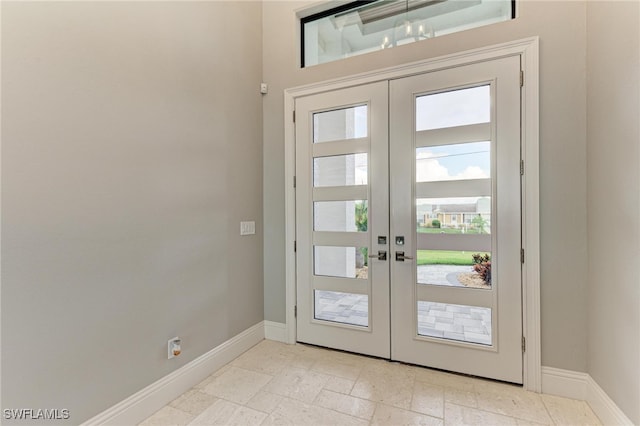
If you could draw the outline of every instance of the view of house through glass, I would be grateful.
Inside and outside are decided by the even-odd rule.
[[[302,31],[302,68],[366,53],[390,48],[464,30],[508,20],[514,18],[514,0],[378,0],[376,1],[358,1],[301,19]]]

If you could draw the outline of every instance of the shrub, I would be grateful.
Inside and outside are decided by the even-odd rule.
[[[477,253],[472,255],[474,265],[475,264],[479,264],[485,262],[489,262],[490,260],[490,254],[488,253],[486,253],[483,255],[479,253]]]
[[[481,254],[473,254],[472,256],[474,264],[473,267],[474,271],[482,278],[484,282],[490,285],[491,283],[491,266],[490,255],[487,253],[483,255]]]
[[[431,224],[433,228],[440,228],[441,226],[441,222],[437,219],[433,219],[435,220],[432,220]]]

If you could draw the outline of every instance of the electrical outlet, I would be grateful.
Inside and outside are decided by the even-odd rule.
[[[181,346],[181,340],[178,336],[168,340],[168,359],[171,359],[180,355],[181,351],[182,351]]]

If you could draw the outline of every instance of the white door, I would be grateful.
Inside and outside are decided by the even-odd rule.
[[[520,57],[507,58],[383,82],[370,84],[296,99],[296,133],[297,337],[298,341],[522,384],[522,365],[520,179]]]
[[[520,61],[518,56],[501,59],[392,81],[390,85],[390,164],[391,234],[394,238],[391,263],[391,313],[392,359],[522,384],[522,327],[520,177]],[[403,261],[400,251],[410,258]]]
[[[386,358],[390,358],[389,261],[383,256],[377,257],[378,252],[388,252],[388,82],[382,82],[296,99],[296,230],[297,252],[297,340],[304,342]]]

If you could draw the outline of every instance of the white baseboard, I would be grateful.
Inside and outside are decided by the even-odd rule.
[[[585,373],[548,367],[542,367],[542,392],[546,394],[554,395],[586,401],[604,425],[634,425],[631,421],[589,374]]]
[[[587,380],[587,401],[593,410],[600,419],[604,425],[633,425],[633,423],[597,383],[590,375]]]
[[[586,400],[587,396],[587,381],[589,374],[585,373],[542,366],[542,393],[580,400]]]
[[[280,342],[287,343],[287,333],[286,324],[282,323],[274,322],[264,320],[264,331],[265,339],[272,340]]]
[[[103,412],[85,422],[82,426],[137,424],[157,411],[217,370],[240,355],[247,350],[264,339],[265,327],[264,322],[260,322],[164,377]]]

